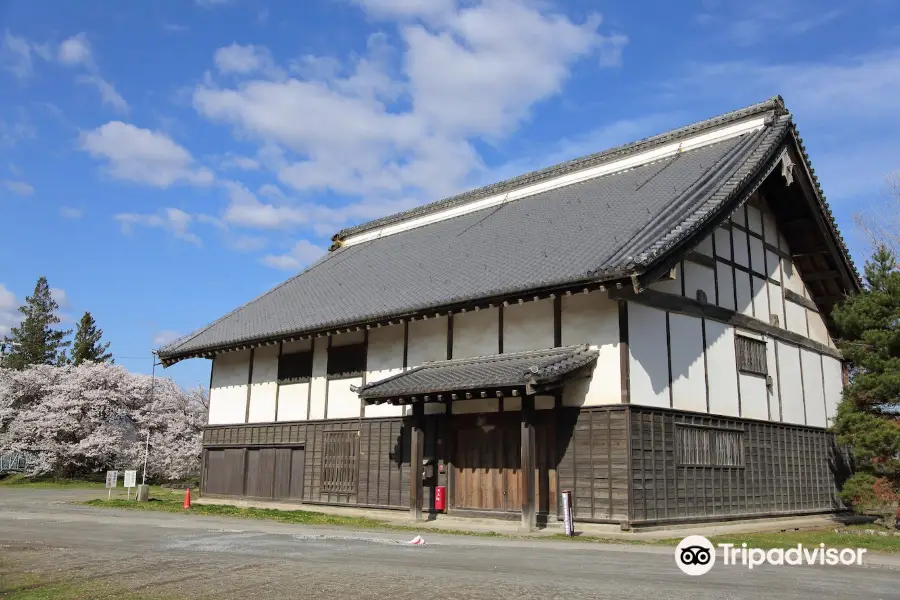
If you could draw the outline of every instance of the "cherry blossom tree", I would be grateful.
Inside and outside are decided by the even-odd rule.
[[[201,432],[207,416],[202,390],[184,390],[168,378],[132,374],[120,366],[86,361],[76,366],[31,365],[22,370],[0,369],[0,452],[17,451],[27,453],[34,459],[31,467],[34,474],[51,474],[70,477],[112,469],[142,469],[146,436],[150,432],[150,447],[147,465],[148,479],[176,479],[198,474],[201,445]]]

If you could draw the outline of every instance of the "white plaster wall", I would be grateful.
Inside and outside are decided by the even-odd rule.
[[[333,336],[331,343],[332,347],[339,346],[343,346],[363,343],[365,340],[365,331],[359,330],[360,331],[355,331],[343,333]]]
[[[769,401],[765,378],[757,375],[753,375],[745,373],[739,373],[739,382],[741,393],[741,417],[746,418],[765,420],[769,418]]]
[[[788,423],[805,424],[804,397],[801,376],[801,368],[799,347],[779,341],[776,341],[778,348],[778,366],[781,383],[781,398],[783,417],[783,421]]]
[[[799,305],[789,300],[785,302],[786,316],[786,327],[788,330],[806,337],[808,334],[807,330],[806,311],[805,307]]]
[[[823,385],[823,377],[821,356],[813,351],[801,349],[801,366],[803,370],[803,384],[805,400],[807,425],[818,427],[826,427],[827,423],[826,415],[825,396]]]
[[[826,418],[829,426],[831,426],[837,411],[837,407],[841,399],[843,390],[842,373],[842,369],[840,361],[834,358],[822,355],[822,359],[826,413]]]
[[[307,416],[310,384],[307,382],[300,383],[280,384],[278,395],[278,402],[277,421],[299,421],[306,420]]]
[[[411,368],[430,361],[443,360],[447,359],[447,346],[448,318],[444,316],[437,318],[430,318],[426,320],[411,321],[408,325],[408,340],[407,367]]]
[[[762,214],[759,208],[750,204],[747,204],[747,226],[750,231],[760,234],[762,234]]]
[[[713,251],[713,247],[712,236],[708,236],[708,237],[702,240],[694,250],[699,253],[710,257],[714,257]]]
[[[287,342],[283,344],[282,351],[282,355],[308,351],[311,350],[313,346],[313,342],[310,338],[306,340],[299,340],[292,342]]]
[[[367,368],[366,381],[370,383],[378,381],[399,373],[403,371],[404,339],[404,326],[399,325],[377,328],[369,331],[367,355]],[[404,416],[407,407],[386,403],[374,405],[365,405],[364,417],[377,417]]]
[[[669,314],[670,327],[672,380],[672,392],[673,408],[698,412],[707,412],[702,319],[676,314]]]
[[[454,359],[495,354],[499,353],[499,308],[492,308],[455,314],[453,318],[453,346],[452,355]]]
[[[731,310],[735,310],[734,286],[733,273],[733,268],[723,263],[719,262],[717,264],[718,292],[718,305]]]
[[[767,355],[767,364],[769,375],[772,380],[772,384],[771,389],[767,390],[768,396],[770,421],[781,421],[780,384],[775,349],[777,341],[771,338],[766,345]]]
[[[314,338],[312,374],[310,397],[309,418],[312,420],[325,419],[325,405],[327,385],[327,359],[328,337]]]
[[[783,291],[781,286],[768,283],[769,313],[778,315],[778,326],[781,328],[786,328],[783,299]],[[776,262],[778,272],[773,276],[776,280],[780,280],[780,262]]]
[[[682,295],[682,279],[683,275],[681,265],[679,264],[675,266],[675,279],[665,279],[654,282],[649,287],[652,289],[663,292],[676,295]]]
[[[761,275],[766,273],[765,251],[762,240],[753,236],[749,236],[750,248],[750,254],[751,268],[754,273]]]
[[[737,303],[738,301],[737,311],[749,316],[753,316],[752,289],[749,275],[741,271],[737,271],[735,275],[735,283],[737,291]]]
[[[554,333],[553,302],[550,298],[521,304],[514,304],[504,307],[503,324],[503,352],[507,353],[550,348],[554,347]]]
[[[805,291],[804,286],[799,274],[791,261],[786,258],[782,258],[782,270],[784,274],[784,282],[786,288],[798,294],[803,295]]]
[[[731,220],[739,225],[746,226],[746,222],[745,215],[744,205],[740,206],[731,216]]]
[[[715,292],[716,294],[715,272],[711,268],[688,261],[684,261],[685,279],[685,294],[688,298],[697,299],[697,290],[704,290],[708,303],[715,304],[716,300]]]
[[[563,297],[561,301],[561,345],[570,345],[586,343],[599,347],[599,355],[591,378],[586,385],[579,382],[565,386],[566,403],[570,406],[584,406],[621,403],[621,384],[620,353],[618,343],[618,304],[600,292],[594,292],[587,294],[575,294]]]
[[[214,361],[212,383],[210,393],[210,404],[208,416],[208,423],[212,425],[241,423],[245,422],[250,350],[246,351],[224,353],[215,356]]]
[[[710,390],[710,413],[737,417],[740,416],[739,410],[738,389],[734,332],[733,327],[711,320],[706,320],[707,365]]]
[[[806,309],[807,315],[807,320],[810,338],[823,344],[829,344],[829,335],[824,321],[820,314],[817,312]]]
[[[764,237],[766,242],[773,246],[778,247],[779,243],[778,238],[778,230],[774,216],[766,206],[763,213]]]
[[[351,390],[349,386],[354,386],[358,387],[362,385],[362,377],[356,377],[354,378],[348,378],[332,380],[328,381],[327,413],[326,418],[330,419],[353,418],[360,416],[360,400],[359,395]]]
[[[754,276],[753,279],[753,301],[754,317],[766,323],[770,322],[770,313],[768,289],[768,284],[766,279]]]
[[[740,230],[734,228],[732,232],[733,240],[734,263],[745,267],[749,267],[749,255],[747,241],[747,234]]]
[[[730,260],[732,259],[732,253],[729,229],[719,228],[714,231],[715,241],[715,250],[717,256]]]
[[[275,421],[278,364],[278,345],[266,347],[261,347],[254,350],[254,356],[248,422],[270,422]]]
[[[664,311],[629,302],[628,308],[631,402],[635,404],[663,407],[669,407],[668,366],[668,356],[666,334],[666,316]]]

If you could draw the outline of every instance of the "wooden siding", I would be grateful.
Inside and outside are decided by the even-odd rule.
[[[574,514],[577,521],[589,521],[620,522],[628,520],[628,450],[627,407],[599,407],[588,409],[561,409],[558,415],[557,441],[560,459],[558,465],[559,489],[573,491]]]
[[[837,495],[838,484],[847,474],[843,457],[834,444],[833,436],[824,430],[783,424],[632,407],[631,417],[631,462],[633,494],[632,523],[657,523],[684,520],[716,520],[841,510],[843,506]],[[743,467],[708,467],[679,465],[677,461],[676,429],[680,424],[743,431]]]

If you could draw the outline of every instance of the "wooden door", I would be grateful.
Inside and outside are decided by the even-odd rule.
[[[265,448],[261,449],[248,449],[247,454],[246,485],[246,496],[253,498],[272,498],[274,492],[276,449],[272,448]]]
[[[454,453],[453,464],[454,474],[453,507],[459,509],[494,511],[516,511],[521,509],[520,490],[520,451],[518,421],[510,418],[508,414],[490,414],[476,416],[454,416]]]
[[[207,462],[205,488],[204,493],[222,495],[239,496],[243,495],[244,477],[244,465],[243,448],[230,448],[228,449],[211,449],[207,451]]]

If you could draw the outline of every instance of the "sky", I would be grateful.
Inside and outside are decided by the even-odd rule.
[[[41,275],[47,276],[67,328],[85,311],[93,313],[119,363],[136,372],[150,373],[152,349],[204,325],[283,281],[325,252],[332,235],[344,227],[745,106],[779,94],[794,115],[831,208],[859,266],[867,253],[851,217],[884,194],[887,177],[900,166],[900,4],[891,0],[806,0],[613,2],[592,0],[160,0],[155,2],[0,0],[0,336],[18,322],[17,309]],[[164,371],[184,386],[208,385],[210,361],[194,358]]]

